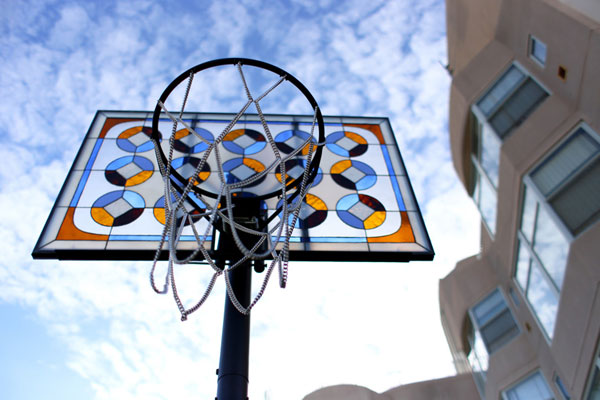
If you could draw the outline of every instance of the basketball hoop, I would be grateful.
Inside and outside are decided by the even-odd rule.
[[[165,223],[160,242],[156,251],[150,275],[152,289],[158,293],[167,293],[169,285],[183,320],[199,308],[209,296],[218,278],[224,274],[229,298],[239,312],[247,315],[263,294],[274,269],[278,267],[280,286],[286,286],[289,241],[299,216],[303,201],[318,171],[325,137],[324,121],[316,100],[302,83],[282,69],[260,61],[241,58],[229,58],[216,60],[197,65],[178,76],[165,90],[159,99],[153,114],[151,135],[164,186],[164,203]],[[207,139],[182,117],[191,99],[192,87],[195,77],[205,71],[223,67],[236,68],[247,100],[214,141]],[[296,96],[305,98],[314,114],[309,136],[297,141],[297,146],[285,152],[280,151],[261,107],[261,103],[285,84],[291,84],[296,91]],[[197,262],[203,260],[211,266],[213,274],[204,293],[196,304],[188,308],[183,305],[177,290],[175,278],[175,266]],[[232,271],[249,260],[254,260],[255,269],[261,269],[263,259],[271,259],[259,290],[248,306],[242,305],[235,294],[227,272]],[[178,140],[186,135],[205,147],[192,170],[183,175],[174,165],[174,154],[177,150]],[[267,163],[245,157],[224,161],[224,154],[237,151],[238,144],[259,140],[263,142],[253,145],[270,147],[270,156]],[[273,75],[272,83],[256,96],[250,88],[245,72],[245,68],[255,68]],[[184,258],[179,257],[177,250],[182,231],[187,227],[191,228],[196,244],[194,250]],[[168,267],[162,290],[156,286],[154,275],[157,263],[163,250],[169,251]],[[254,106],[262,132],[239,129],[252,106]],[[261,202],[273,198],[281,199],[275,211],[268,215]],[[182,98],[179,109],[169,109],[166,104],[175,92]],[[223,250],[223,241],[216,242],[215,236],[225,236],[236,244],[234,249]],[[287,173],[287,165],[304,165],[302,173],[294,178]],[[170,121],[171,131],[166,142],[158,127],[166,120]],[[206,169],[209,159],[217,168],[208,179]],[[199,231],[197,222],[203,219],[208,221],[208,228]],[[164,150],[161,141],[168,143]],[[242,171],[236,176],[232,171]]]

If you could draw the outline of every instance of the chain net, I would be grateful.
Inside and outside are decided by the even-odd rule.
[[[314,112],[310,136],[289,154],[282,156],[272,135],[259,103],[263,99],[285,81],[286,77],[282,76],[267,90],[258,97],[254,97],[248,87],[241,63],[236,64],[248,101],[216,138],[210,141],[199,134],[182,118],[188,99],[195,73],[190,73],[181,107],[178,112],[170,111],[159,101],[163,114],[173,123],[168,142],[168,153],[165,164],[159,150],[160,143],[154,138],[154,146],[164,186],[164,199],[165,225],[154,258],[150,274],[150,282],[155,293],[166,294],[170,287],[176,304],[181,314],[181,320],[185,321],[189,315],[199,309],[209,296],[219,278],[224,276],[228,297],[239,312],[247,315],[262,296],[274,270],[278,270],[280,287],[286,287],[288,272],[289,243],[305,197],[310,185],[310,177],[313,153],[317,146],[322,145],[313,139],[317,116],[317,108]],[[234,183],[227,183],[221,155],[223,140],[252,104],[255,107],[267,140],[276,160],[262,171]],[[278,209],[279,215],[267,228],[257,229],[235,220],[233,198],[244,188],[252,185],[274,171],[281,175],[280,184],[277,189],[281,205]],[[190,178],[184,186],[174,182],[171,177],[175,140],[175,133],[182,127],[208,146]],[[201,258],[212,267],[212,275],[200,299],[189,308],[184,305],[178,292],[175,277],[175,266],[191,263]],[[243,306],[234,293],[228,273],[249,260],[260,260],[271,257],[259,289],[248,306]],[[241,256],[238,261],[230,260],[228,265],[213,259],[207,249],[206,242],[212,239],[213,227],[220,223],[230,233]],[[220,181],[220,187],[215,199],[192,190],[194,185],[212,153],[216,162],[217,174]],[[307,149],[305,166],[300,183],[290,190],[290,183],[293,179],[286,174],[286,162],[298,156],[303,149]],[[184,226],[190,226],[195,240],[194,249],[182,259],[179,255],[178,247]],[[155,272],[161,253],[166,248],[168,252],[168,265],[161,288],[156,283]],[[255,238],[253,246],[248,246],[240,239],[240,232],[245,237]],[[197,223],[202,217],[210,222],[205,229],[199,231]],[[193,204],[198,204],[197,199],[203,204],[201,213]],[[284,199],[295,198],[291,202]]]

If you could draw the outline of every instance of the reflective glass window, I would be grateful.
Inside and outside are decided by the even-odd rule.
[[[479,209],[485,224],[491,234],[495,236],[497,199],[497,190],[499,179],[500,150],[503,138],[524,121],[548,95],[544,89],[516,65],[511,65],[489,89],[473,107],[473,136],[472,159],[474,167],[473,178],[473,197]]]
[[[594,367],[592,369],[590,384],[587,400],[600,400],[600,354],[596,359]]]
[[[503,393],[503,398],[506,400],[553,400],[554,397],[544,378],[540,372],[538,371],[510,388]]]
[[[541,66],[545,66],[546,59],[547,53],[547,47],[545,43],[534,37],[530,37],[530,57],[539,63]]]
[[[525,180],[521,221],[518,244],[518,254],[515,261],[515,279],[526,296],[542,327],[551,340],[558,307],[560,293],[566,271],[570,242],[581,231],[598,220],[600,214],[600,138],[583,123],[532,171]]]

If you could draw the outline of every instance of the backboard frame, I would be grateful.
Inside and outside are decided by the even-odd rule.
[[[383,221],[374,222],[383,225],[394,218],[398,219],[398,230],[389,235],[357,237],[331,235],[331,241],[321,241],[295,233],[302,228],[296,228],[290,249],[289,260],[294,261],[336,261],[403,262],[417,260],[433,260],[434,252],[400,152],[388,118],[380,117],[324,116],[328,134],[348,143],[354,136],[345,133],[354,131],[354,135],[375,138],[367,140],[366,145],[360,143],[344,157],[347,148],[331,142],[323,152],[322,167],[328,169],[345,159],[365,168],[368,158],[361,158],[360,150],[367,153],[374,148],[383,160],[372,160],[379,162],[374,180],[390,182],[387,192],[397,200],[391,202],[386,198]],[[93,166],[99,158],[104,146],[117,141],[112,130],[142,121],[141,126],[147,127],[151,125],[152,111],[118,111],[102,110],[97,112],[59,194],[32,254],[37,259],[84,260],[153,260],[159,241],[131,239],[117,245],[117,240],[110,241],[111,233],[104,239],[98,237],[107,235],[83,231],[73,224],[66,227],[65,220],[75,221],[69,213],[77,213],[82,194],[87,194],[87,180],[81,185],[82,179],[89,179],[90,175],[99,176],[106,172]],[[265,115],[270,123],[283,125],[312,123],[314,116],[300,115]],[[364,204],[356,202],[352,207],[361,208],[363,213],[373,195],[372,186],[365,189],[355,189],[356,196],[352,196],[348,189],[339,187],[332,190],[346,194],[345,198],[360,199]],[[202,121],[225,121],[232,114],[218,113],[185,113],[185,118]],[[327,200],[327,218],[334,218],[346,210],[339,210]],[[246,113],[244,123],[250,124],[258,122],[258,116]],[[333,184],[332,175],[326,171],[321,173],[327,182],[324,186]],[[338,161],[325,161],[327,153],[338,155]],[[161,253],[161,259],[168,259],[168,252],[165,248]],[[353,232],[352,228],[338,223],[337,227]],[[145,215],[152,212],[146,204],[141,214]],[[355,177],[363,173],[355,168],[351,174]],[[182,257],[192,249],[181,248]],[[160,176],[154,159],[154,164],[154,175]],[[78,234],[77,230],[82,232],[80,239],[73,239]],[[161,192],[164,187],[160,186],[155,189]],[[333,191],[328,189],[317,194]],[[131,188],[137,186],[134,181]]]

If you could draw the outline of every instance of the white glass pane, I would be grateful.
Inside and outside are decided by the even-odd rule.
[[[561,289],[566,266],[569,247],[569,243],[560,231],[543,206],[539,208],[534,243],[534,249],[541,261],[544,267],[553,280],[557,288]]]
[[[552,338],[558,306],[558,300],[557,296],[541,270],[541,268],[538,263],[534,262],[531,265],[531,271],[529,285],[527,293],[527,297],[537,317],[548,337]]]
[[[545,66],[547,52],[547,48],[545,44],[542,42],[534,38],[531,38],[531,56],[541,64]]]
[[[524,74],[517,68],[515,66],[511,66],[509,70],[498,80],[492,88],[480,101],[478,105],[485,115],[489,116],[494,108],[520,83],[524,76]]]
[[[502,310],[506,308],[506,305],[499,290],[495,290],[495,291],[478,303],[473,309],[473,314],[476,319],[477,325],[480,327],[484,325],[495,316],[499,314]]]
[[[529,270],[531,259],[528,248],[523,242],[519,242],[518,254],[516,266],[515,276],[517,281],[524,293],[527,289],[527,283],[529,274]]]
[[[535,197],[532,192],[528,190],[527,186],[524,186],[524,201],[522,217],[521,222],[521,230],[522,232],[530,243],[533,243],[533,237],[535,222],[537,207],[537,202]]]
[[[542,375],[538,372],[537,372],[511,389],[506,392],[506,397],[510,400],[550,400],[554,398]]]
[[[584,227],[594,216],[600,212],[600,161],[597,161],[593,166],[581,174],[558,194],[556,198],[551,201],[551,205],[572,233],[576,233],[579,229]]]
[[[499,161],[500,151],[500,141],[494,132],[487,125],[483,125],[481,132],[481,151],[480,160],[482,167],[487,174],[494,186],[497,187],[498,185]]]
[[[483,218],[488,228],[493,235],[495,233],[496,215],[497,198],[496,193],[494,189],[490,183],[484,178],[482,177],[479,179],[480,183],[480,187],[481,191],[480,196],[479,208]]]
[[[600,146],[586,133],[581,128],[578,132],[555,152],[539,167],[531,174],[532,179],[540,191],[546,196],[567,179],[598,151]]]

